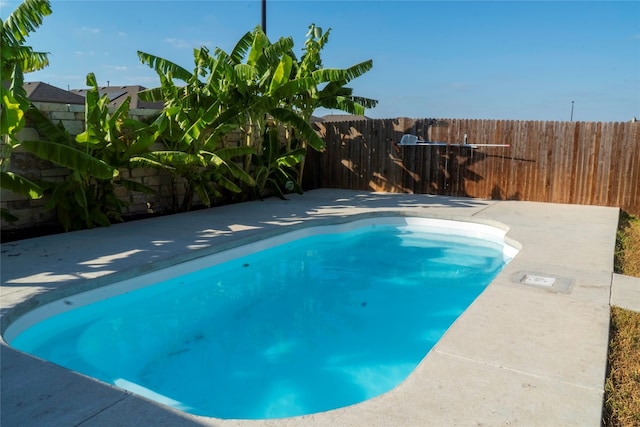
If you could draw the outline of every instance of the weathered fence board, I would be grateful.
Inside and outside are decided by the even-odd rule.
[[[640,215],[640,122],[610,122],[606,123],[447,119],[398,119],[325,122],[318,125],[328,148],[322,153],[310,153],[305,178],[308,189],[318,187],[447,195],[497,199],[509,199],[561,203],[615,206]],[[394,146],[405,133],[416,135],[425,140],[461,144],[466,134],[469,144],[509,144],[509,147],[480,147],[476,149],[451,146]]]

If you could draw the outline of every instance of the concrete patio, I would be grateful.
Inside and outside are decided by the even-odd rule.
[[[10,323],[29,310],[56,299],[101,286],[145,272],[305,226],[347,221],[355,215],[382,215],[395,213],[485,223],[509,230],[506,237],[522,248],[515,258],[456,322],[404,383],[386,394],[356,405],[307,416],[276,420],[223,420],[186,414],[15,350],[1,341],[1,426],[256,426],[477,426],[481,425],[564,426],[600,426],[601,418],[611,303],[640,311],[640,281],[613,274],[613,253],[619,212],[616,208],[509,201],[496,201],[409,194],[389,194],[323,189],[292,196],[288,201],[270,199],[127,223],[102,228],[1,244],[1,325],[3,334]],[[554,278],[566,288],[525,285],[519,281],[525,273]]]

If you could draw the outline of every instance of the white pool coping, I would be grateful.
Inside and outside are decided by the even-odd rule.
[[[507,201],[491,201],[418,195],[371,193],[341,190],[315,190],[287,201],[271,200],[235,205],[150,220],[2,245],[2,330],[30,309],[86,290],[97,289],[114,281],[242,244],[325,221],[346,222],[355,217],[393,214],[475,222],[507,230],[506,238],[521,243],[521,251],[457,321],[411,375],[400,386],[376,398],[348,407],[311,415],[278,420],[225,420],[189,415],[24,354],[2,344],[2,425],[139,425],[143,419],[144,424],[234,426],[328,426],[517,425],[600,425],[607,349],[614,244],[619,210],[614,208]],[[526,273],[568,281],[571,285],[568,291],[519,283]]]

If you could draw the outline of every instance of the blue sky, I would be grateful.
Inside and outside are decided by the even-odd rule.
[[[368,59],[373,59],[374,69],[350,84],[356,94],[379,100],[379,105],[365,114],[375,119],[392,117],[545,120],[570,120],[573,100],[573,119],[581,121],[626,121],[640,116],[640,1],[493,1],[371,1],[267,0],[267,33],[272,42],[282,36],[293,36],[299,54],[310,23],[332,31],[323,53],[324,67],[346,67]],[[50,52],[50,66],[39,72],[27,74],[24,80],[46,82],[64,89],[85,88],[85,74],[94,72],[101,86],[129,85],[158,86],[155,72],[139,62],[136,52],[140,50],[168,59],[188,69],[193,67],[193,49],[202,45],[229,51],[238,39],[261,22],[261,0],[137,1],[51,0],[53,12],[27,42],[36,50]],[[19,3],[0,0],[0,15],[4,20]],[[316,116],[332,112],[319,110]]]

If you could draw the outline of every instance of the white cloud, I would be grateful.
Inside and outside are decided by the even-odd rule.
[[[86,33],[96,34],[100,33],[100,29],[96,28],[82,27],[81,30]]]
[[[171,45],[176,48],[180,48],[178,49],[193,47],[188,42],[182,39],[172,38],[168,38],[163,41]]]

